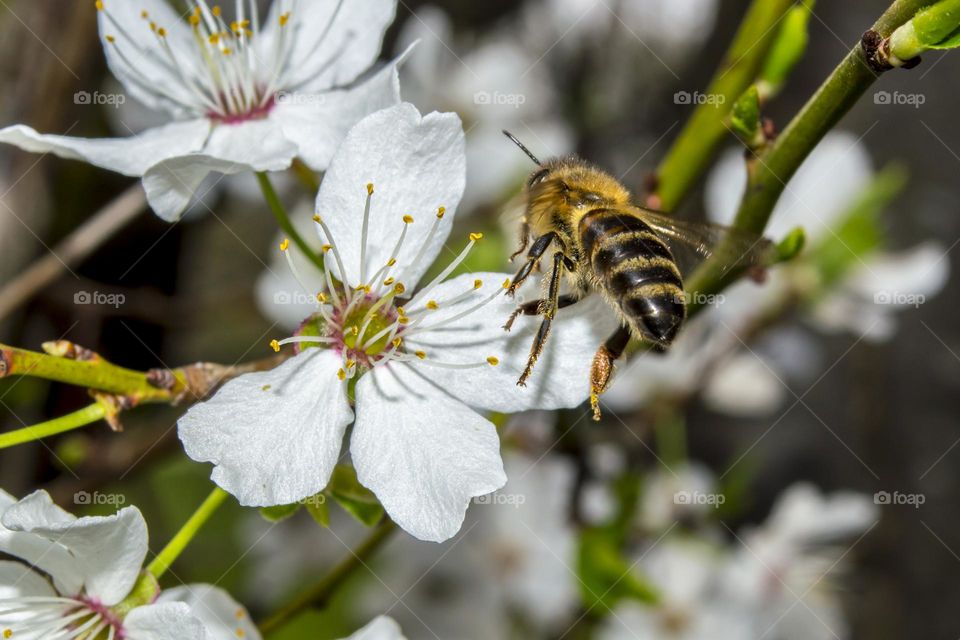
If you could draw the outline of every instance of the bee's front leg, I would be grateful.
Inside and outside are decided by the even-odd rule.
[[[599,421],[601,414],[599,406],[599,396],[606,390],[612,376],[614,368],[614,363],[622,354],[631,337],[630,328],[622,325],[614,334],[609,337],[596,353],[591,368],[591,388],[590,401],[594,420]]]
[[[530,274],[536,264],[545,252],[552,242],[558,235],[554,232],[549,232],[536,239],[528,253],[527,260],[514,277],[507,291],[507,295],[513,296],[517,290]]]
[[[530,352],[527,364],[517,383],[520,386],[524,386],[533,368],[543,349],[549,335],[553,319],[559,306],[559,292],[564,266],[564,255],[562,251],[557,251],[554,255],[548,290],[547,298],[538,301],[538,313],[544,317],[539,328]]]
[[[525,216],[522,220],[520,235],[520,247],[514,253],[509,256],[509,260],[512,262],[515,258],[527,250],[529,242],[531,230],[531,226]]]
[[[503,327],[504,330],[510,331],[514,322],[519,315],[533,316],[540,315],[543,305],[547,304],[549,300],[543,299],[537,299],[522,304],[511,314],[508,320]],[[569,306],[579,301],[581,297],[570,294],[559,295],[556,309],[561,309]]]

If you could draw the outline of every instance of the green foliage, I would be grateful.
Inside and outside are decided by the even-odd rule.
[[[760,83],[763,89],[761,98],[765,100],[779,92],[793,69],[805,53],[809,41],[808,24],[815,4],[815,0],[808,0],[794,6],[784,18],[776,38],[765,61],[760,76]]]
[[[806,243],[806,235],[803,227],[795,227],[776,245],[777,257],[777,262],[786,262],[791,260],[801,253]]]
[[[590,608],[597,608],[600,613],[605,613],[610,610],[622,599],[634,599],[651,604],[656,603],[659,597],[653,585],[642,579],[628,561],[623,557],[618,538],[614,531],[608,528],[586,529],[581,535],[578,559],[578,570],[584,604]]]
[[[749,87],[735,102],[731,112],[731,127],[734,133],[748,146],[752,148],[762,142],[760,96],[758,88],[755,84]]]
[[[370,490],[362,486],[357,479],[355,469],[348,465],[336,465],[329,484],[324,493],[334,500],[346,511],[366,526],[373,526],[383,517],[384,511],[376,497]]]
[[[909,60],[931,49],[939,50],[950,49],[960,46],[960,0],[943,0],[919,11],[911,20],[897,29],[890,37],[890,55],[901,61]]]
[[[301,507],[301,503],[292,503],[294,504],[272,506],[268,507],[261,507],[260,510],[262,517],[271,522],[280,522],[294,515]]]

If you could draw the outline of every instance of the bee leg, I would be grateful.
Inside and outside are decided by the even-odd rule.
[[[520,246],[517,251],[510,255],[509,259],[511,262],[518,256],[528,249],[530,234],[530,225],[526,217],[524,217],[522,223],[520,234]]]
[[[598,421],[601,415],[599,404],[599,397],[606,389],[610,381],[614,368],[614,363],[622,354],[631,337],[630,328],[622,325],[614,334],[609,337],[596,353],[591,368],[591,388],[590,401],[594,420]]]
[[[547,302],[546,300],[538,299],[520,305],[510,316],[503,329],[510,332],[515,319],[521,315],[533,316],[540,315],[541,305]],[[565,294],[558,297],[557,308],[558,310],[569,306],[579,301],[581,298],[575,295]]]
[[[548,291],[548,297],[538,301],[538,314],[544,316],[531,349],[527,364],[517,383],[520,386],[526,386],[526,381],[542,351],[550,332],[551,324],[559,304],[559,291],[563,269],[564,253],[558,250],[554,255],[552,268]]]
[[[524,282],[556,236],[556,232],[549,232],[536,239],[528,254],[527,260],[514,277],[507,291],[507,295],[513,296],[520,285]]]

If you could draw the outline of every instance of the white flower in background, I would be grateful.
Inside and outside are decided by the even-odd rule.
[[[710,469],[696,462],[690,462],[667,469],[659,467],[645,476],[637,517],[642,528],[647,531],[660,531],[671,527],[680,521],[687,522],[700,520],[717,506],[719,498],[716,485],[716,478]]]
[[[501,132],[507,129],[553,156],[563,155],[572,150],[573,135],[560,116],[557,104],[560,99],[550,81],[547,66],[538,64],[537,56],[523,46],[525,40],[512,29],[502,29],[485,36],[465,51],[456,37],[451,20],[443,9],[433,6],[417,8],[416,14],[406,21],[398,39],[398,52],[419,41],[419,53],[404,64],[402,72],[404,99],[422,108],[455,111],[464,119],[466,132],[467,182],[461,214],[472,212],[478,206],[501,201],[533,169],[529,159],[512,146]]]
[[[582,402],[589,393],[584,378],[595,349],[615,323],[599,301],[585,301],[554,322],[553,337],[526,389],[515,386],[540,318],[528,318],[510,334],[500,328],[516,304],[502,295],[509,273],[466,274],[447,279],[481,238],[476,233],[448,266],[418,290],[417,285],[444,247],[464,185],[463,132],[454,114],[421,115],[407,103],[368,116],[351,130],[330,165],[317,198],[318,225],[326,249],[327,285],[317,296],[318,310],[295,335],[274,345],[314,343],[271,371],[245,375],[228,382],[211,400],[192,407],[179,423],[179,434],[190,457],[214,463],[213,480],[248,506],[290,504],[323,490],[338,459],[345,430],[353,422],[350,451],[359,481],[375,493],[391,517],[409,533],[424,540],[443,541],[459,531],[470,498],[492,492],[505,483],[495,426],[476,411],[514,412],[534,408],[572,407]]]
[[[55,154],[65,158],[81,160],[129,176],[142,177],[149,202],[159,217],[175,221],[187,207],[195,191],[210,172],[227,173],[285,170],[296,156],[318,171],[324,169],[348,129],[364,116],[400,101],[395,62],[374,73],[366,74],[378,56],[384,32],[395,15],[395,0],[311,0],[307,2],[276,0],[262,23],[255,2],[237,1],[237,14],[230,20],[204,0],[188,0],[186,15],[180,16],[163,0],[97,0],[99,27],[109,67],[131,95],[152,109],[165,112],[172,122],[123,139],[89,139],[40,134],[27,126],[17,125],[0,130],[0,140],[31,152]],[[77,94],[86,103],[93,99],[82,92]]]
[[[259,637],[245,610],[220,589],[206,585],[195,585],[183,588],[205,592],[204,607],[195,608],[178,597],[179,589],[163,593],[155,603],[158,588],[151,577],[142,581],[142,564],[148,549],[147,527],[137,507],[126,507],[114,515],[77,518],[54,504],[46,492],[38,491],[18,501],[0,489],[0,553],[20,560],[0,560],[0,637],[9,640],[42,640],[54,638],[102,638],[136,640],[193,640]],[[229,633],[209,635],[217,628],[208,625],[207,603],[229,612]]]

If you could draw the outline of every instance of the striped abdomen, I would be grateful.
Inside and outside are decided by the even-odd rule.
[[[617,301],[623,313],[641,334],[662,344],[669,344],[674,339],[684,319],[685,309],[681,277],[671,252],[667,246],[642,219],[630,213],[609,209],[599,209],[590,212],[580,220],[579,233],[585,259],[590,261],[593,271],[600,279],[608,294]]]

